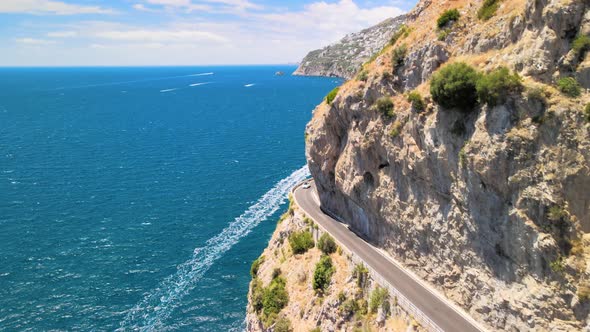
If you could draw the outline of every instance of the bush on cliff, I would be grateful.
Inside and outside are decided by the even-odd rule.
[[[407,53],[407,45],[403,44],[393,50],[392,53],[392,64],[394,69],[396,70],[402,66],[404,65],[405,60]]]
[[[447,10],[443,12],[439,18],[438,17],[437,24],[438,28],[443,28],[448,24],[451,22],[455,22],[456,21],[460,18],[460,14],[458,10],[456,9],[450,9],[452,10]]]
[[[331,105],[333,101],[336,97],[339,91],[339,87],[337,87],[330,91],[326,97],[326,102],[330,105]]]
[[[586,52],[590,50],[590,37],[585,35],[578,35],[574,40],[572,43],[572,48],[577,55],[579,60],[583,60],[586,54]]]
[[[394,105],[392,100],[388,97],[382,97],[377,100],[373,106],[373,110],[377,111],[385,116],[389,117],[393,117],[395,115],[394,110]]]
[[[434,74],[431,83],[430,90],[433,100],[443,107],[449,109],[456,108],[465,111],[471,111],[477,103],[477,91],[476,87],[479,76],[476,70],[467,64],[459,62],[446,66]]]
[[[254,261],[251,266],[250,273],[253,279],[254,278],[258,275],[257,274],[261,263],[262,264],[264,261],[264,256],[261,256],[255,260]]]
[[[376,287],[371,294],[369,304],[370,312],[374,313],[377,312],[377,311],[379,307],[384,307],[382,308],[387,309],[388,306],[384,303],[388,302],[389,294],[387,290],[387,289],[379,287]]]
[[[522,87],[522,80],[518,74],[511,74],[508,68],[504,67],[500,67],[487,74],[482,75],[478,80],[476,85],[479,101],[487,104],[491,106],[495,106],[499,104],[504,103],[508,94],[520,91]]]
[[[291,321],[285,317],[281,317],[275,323],[273,331],[276,332],[289,332],[293,331]]]
[[[425,103],[420,93],[415,91],[408,93],[408,101],[412,104],[412,108],[417,111],[423,111],[425,108]]]
[[[575,98],[576,97],[580,96],[581,92],[581,87],[580,85],[575,78],[571,77],[563,77],[558,80],[557,85],[561,93],[567,96]]]
[[[335,241],[328,233],[324,233],[320,238],[318,241],[318,247],[324,254],[328,255],[336,252],[337,248]]]
[[[584,110],[584,114],[586,122],[590,122],[590,103],[589,103],[587,104],[586,105]]]
[[[289,243],[292,250],[294,254],[302,254],[306,252],[310,249],[314,247],[314,241],[311,232],[307,231],[303,231],[299,232],[292,233],[289,237]]]
[[[335,271],[330,257],[324,254],[316,265],[314,273],[312,282],[312,286],[315,291],[319,293],[324,293],[328,287],[331,281],[332,276]]]
[[[271,281],[268,287],[264,289],[262,297],[263,311],[264,316],[268,318],[275,316],[287,305],[289,301],[289,297],[288,293],[286,289],[286,283],[285,279],[279,276]],[[268,322],[268,323],[272,324],[272,322]]]
[[[488,20],[495,15],[497,10],[499,7],[500,0],[485,0],[481,7],[478,11],[478,18],[484,21]]]

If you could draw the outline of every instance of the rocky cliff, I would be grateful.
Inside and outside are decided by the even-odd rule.
[[[246,324],[246,331],[300,332],[319,331],[351,331],[355,330],[399,332],[406,331],[423,331],[415,320],[398,306],[395,298],[390,296],[374,281],[366,268],[360,264],[355,264],[349,253],[333,246],[333,251],[328,256],[332,263],[332,272],[325,289],[321,292],[314,289],[315,273],[323,255],[319,245],[322,231],[293,204],[281,218],[267,248],[259,258],[253,263],[251,273],[253,278],[249,288]],[[295,251],[291,243],[297,234],[308,234],[312,246],[302,251]]]
[[[346,36],[338,42],[321,49],[312,51],[302,60],[300,65],[293,75],[314,76],[331,76],[349,79],[353,77],[360,68],[362,64],[368,60],[375,54],[381,50],[401,24],[405,21],[405,15],[388,19],[377,25],[357,33],[353,33]]]
[[[523,331],[590,331],[590,111],[588,107],[590,82],[590,41],[590,2],[580,0],[513,0],[507,1],[452,0],[441,1],[421,0],[406,22],[410,32],[385,48],[376,59],[364,67],[364,74],[344,84],[331,104],[324,103],[318,106],[306,131],[308,163],[317,186],[322,205],[336,212],[354,228],[390,254],[492,330]],[[432,76],[450,64],[461,62],[483,74],[503,66],[520,76],[520,88],[502,91],[505,82],[494,81],[495,102],[480,102],[466,109],[442,107],[432,94]],[[458,9],[459,16],[437,27],[437,19],[448,9]],[[441,90],[458,88],[447,84]]]

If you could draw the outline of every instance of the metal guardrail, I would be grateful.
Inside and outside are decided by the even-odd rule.
[[[369,265],[361,258],[334,237],[339,246],[345,250],[350,256],[353,262],[357,264],[362,264],[368,269],[369,273],[375,282],[387,289],[390,295],[397,300],[397,305],[409,314],[424,327],[433,332],[443,332],[445,331],[441,328],[410,301],[399,291],[392,285],[372,267]],[[342,222],[342,219],[332,212],[324,208],[320,209],[334,219]],[[293,199],[297,201],[294,194],[297,188],[298,188],[309,180],[307,180],[298,184],[291,190],[291,194],[293,194]],[[316,222],[315,223],[324,233],[330,233],[320,224]]]

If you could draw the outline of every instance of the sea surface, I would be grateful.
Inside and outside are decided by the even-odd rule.
[[[330,90],[342,82],[336,79],[289,76],[295,66],[257,66],[251,67],[69,68],[0,68],[0,331],[126,331],[130,330],[165,331],[241,331],[245,315],[250,264],[265,247],[285,203],[288,189],[306,176],[303,132],[314,108]],[[276,71],[286,72],[286,76],[275,76]]]

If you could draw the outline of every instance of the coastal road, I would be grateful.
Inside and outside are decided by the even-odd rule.
[[[402,267],[386,257],[379,251],[350,230],[342,223],[324,213],[320,208],[315,186],[311,180],[311,188],[306,189],[301,186],[296,187],[293,194],[296,203],[305,213],[323,228],[340,243],[359,257],[367,265],[379,274],[396,289],[402,294],[418,309],[441,329],[448,332],[480,332],[484,330],[470,318],[437,295],[425,285],[417,280]]]

